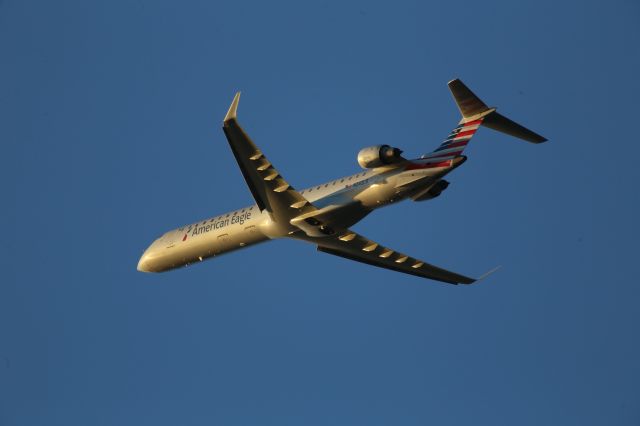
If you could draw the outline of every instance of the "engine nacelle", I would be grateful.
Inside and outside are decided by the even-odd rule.
[[[357,159],[360,166],[366,169],[374,168],[399,162],[404,160],[401,155],[402,151],[400,149],[392,147],[388,145],[378,145],[365,148],[359,151]]]

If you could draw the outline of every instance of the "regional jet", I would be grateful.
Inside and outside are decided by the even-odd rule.
[[[471,284],[478,280],[433,265],[381,244],[352,230],[352,226],[376,209],[407,199],[425,201],[439,196],[450,184],[444,177],[465,162],[464,149],[481,125],[536,144],[546,142],[545,138],[505,117],[484,103],[458,79],[447,83],[462,116],[459,123],[435,150],[415,159],[405,159],[400,149],[386,145],[367,146],[358,153],[357,161],[364,171],[302,190],[296,190],[284,177],[253,142],[237,121],[237,111],[240,93],[236,94],[223,121],[223,129],[231,149],[256,204],[169,231],[153,242],[144,252],[136,269],[145,272],[161,272],[189,265],[262,242],[279,238],[289,238],[314,244],[318,251],[394,271],[452,284]]]

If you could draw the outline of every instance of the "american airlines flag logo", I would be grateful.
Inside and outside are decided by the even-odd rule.
[[[484,119],[479,119],[459,124],[456,128],[454,128],[442,144],[433,152],[425,156],[424,158],[454,157],[460,155]]]

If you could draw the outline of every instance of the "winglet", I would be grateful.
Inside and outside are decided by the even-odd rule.
[[[228,121],[236,119],[237,115],[237,109],[241,93],[242,92],[237,92],[234,98],[224,119],[225,124]]]
[[[478,282],[485,279],[486,278],[490,275],[499,270],[502,266],[503,265],[499,265],[482,275],[477,279],[476,278],[476,282]]]

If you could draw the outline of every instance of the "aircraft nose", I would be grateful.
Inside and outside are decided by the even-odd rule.
[[[154,272],[151,268],[150,261],[150,257],[147,249],[143,254],[139,260],[137,267],[137,270],[141,272]]]

